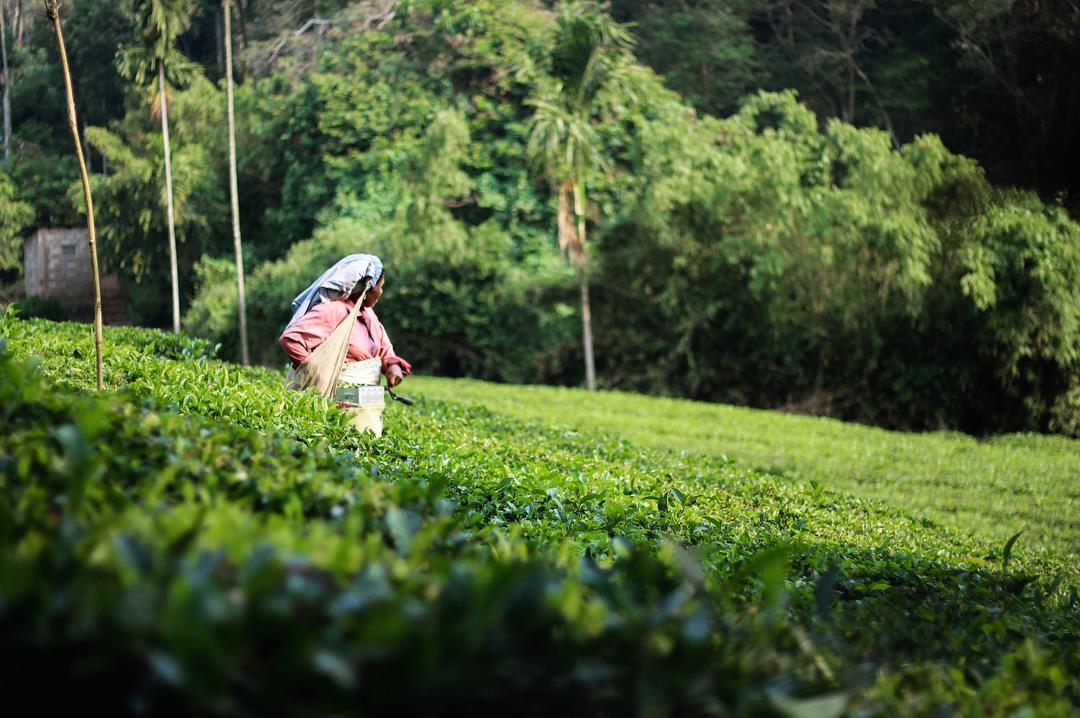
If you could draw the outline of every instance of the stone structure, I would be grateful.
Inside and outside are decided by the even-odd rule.
[[[26,242],[24,248],[25,295],[54,299],[70,306],[77,315],[84,318],[93,311],[93,288],[89,252],[88,231],[84,228],[40,228]],[[111,324],[125,323],[127,319],[126,298],[118,276],[102,276],[102,304],[103,322]]]

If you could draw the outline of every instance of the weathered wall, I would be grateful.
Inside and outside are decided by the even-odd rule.
[[[74,306],[81,306],[93,303],[87,229],[62,229],[44,228],[38,230],[26,243],[24,251],[25,264],[24,269],[26,296],[39,296],[53,298]]]
[[[25,295],[52,298],[70,306],[82,315],[93,308],[93,290],[89,251],[88,232],[85,228],[40,228],[26,242],[24,248]],[[126,297],[116,275],[102,277],[103,320],[107,323],[124,323],[127,319]]]

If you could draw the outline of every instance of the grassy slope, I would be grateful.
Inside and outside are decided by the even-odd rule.
[[[981,442],[959,433],[902,433],[832,420],[722,405],[605,391],[594,396],[578,389],[536,386],[509,386],[476,381],[413,377],[405,393],[473,402],[513,417],[569,427],[580,431],[612,433],[642,446],[730,458],[761,470],[814,481],[860,497],[877,499],[1001,544],[1016,531],[1025,531],[1015,550],[1045,552],[1063,565],[1075,564],[1080,553],[1080,441],[1040,435],[1011,435]]]

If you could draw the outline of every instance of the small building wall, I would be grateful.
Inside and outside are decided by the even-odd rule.
[[[24,278],[26,295],[54,299],[70,306],[77,311],[93,308],[93,285],[89,251],[88,230],[84,228],[40,228],[24,244]],[[124,323],[127,319],[126,297],[118,277],[112,275],[102,277],[102,294],[103,318],[106,323]]]

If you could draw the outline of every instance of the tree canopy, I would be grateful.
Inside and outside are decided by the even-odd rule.
[[[743,2],[615,3],[590,15],[546,3],[440,0],[305,3],[252,0],[238,4],[237,154],[253,356],[280,364],[274,341],[295,293],[342,253],[376,250],[387,260],[391,285],[380,307],[396,345],[424,371],[507,380],[576,383],[582,380],[577,277],[559,255],[560,215],[587,223],[598,373],[604,386],[821,413],[898,427],[1075,431],[1080,379],[1080,232],[1070,215],[1073,162],[1059,173],[1019,169],[1022,142],[1064,159],[1076,146],[1059,132],[1058,110],[1072,99],[1072,77],[1052,70],[1068,58],[1061,29],[1040,9],[1021,3]],[[231,252],[218,2],[197,4],[174,46],[198,69],[191,83],[171,91],[181,288],[190,305],[184,325],[236,352],[234,278],[224,260]],[[161,326],[169,317],[161,286],[164,250],[156,124],[138,91],[86,61],[75,69],[85,105],[108,266],[125,276],[137,320]],[[75,223],[78,215],[58,101],[47,81],[51,53],[33,25],[26,46],[14,52],[14,200],[31,206],[38,224]],[[129,18],[99,0],[73,0],[68,7],[73,46],[94,57],[133,33]],[[1036,41],[1052,60],[1036,83],[1018,57]],[[1040,130],[1020,129],[1046,101],[1038,82],[1054,86],[1058,102]],[[573,175],[589,175],[580,203],[559,189]],[[604,47],[593,65],[577,50]],[[1062,5],[1059,25],[1075,21]]]

